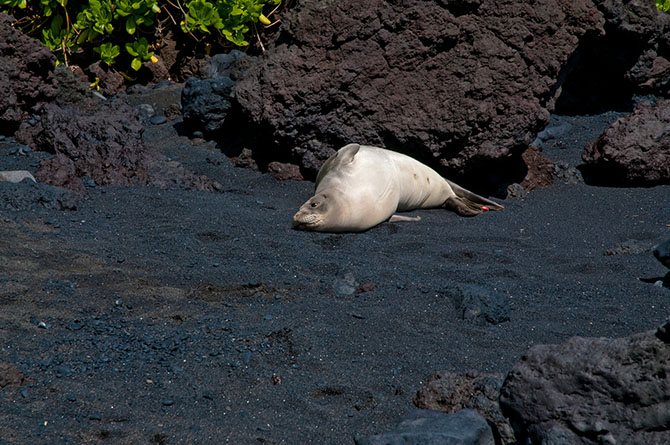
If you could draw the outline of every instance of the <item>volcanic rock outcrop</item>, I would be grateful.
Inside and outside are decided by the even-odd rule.
[[[636,0],[625,2],[581,0],[539,1],[535,2],[479,0],[440,1],[412,0],[380,2],[369,0],[323,0],[302,2],[285,16],[280,35],[258,63],[249,68],[233,92],[258,138],[254,147],[261,156],[290,159],[308,175],[314,175],[322,163],[340,147],[349,142],[362,142],[409,153],[452,177],[476,173],[481,181],[483,171],[504,159],[519,157],[546,123],[551,109],[583,112],[624,102],[631,92],[646,88],[649,92],[667,88],[664,67],[668,61],[668,21],[649,1]],[[591,71],[596,78],[584,80]]]

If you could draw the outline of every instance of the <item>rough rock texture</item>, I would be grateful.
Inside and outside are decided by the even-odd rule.
[[[142,140],[143,128],[140,123],[135,109],[120,101],[99,102],[90,100],[77,105],[60,106],[55,104],[45,104],[39,116],[23,123],[16,135],[17,140],[30,146],[34,149],[52,153],[53,157],[42,161],[40,167],[35,176],[39,181],[78,192],[84,192],[84,186],[150,184],[165,187],[175,185],[211,190],[217,188],[214,182],[186,171],[179,163],[170,163],[156,150],[146,146]]]
[[[521,156],[523,163],[526,167],[526,171],[520,184],[526,191],[531,191],[540,188],[549,186],[553,184],[556,174],[556,165],[549,159],[535,146],[530,146],[525,150]]]
[[[500,404],[503,412],[513,426],[519,443],[568,443],[573,444],[606,443],[616,444],[639,443],[670,443],[670,333],[670,321],[656,330],[617,339],[575,337],[560,345],[539,345],[532,348],[507,376],[501,391]]]
[[[427,410],[414,410],[406,416],[393,432],[364,437],[355,437],[355,445],[494,445],[494,439],[490,428],[484,419],[475,411],[463,410],[453,414],[445,414],[440,412]]]
[[[50,51],[36,40],[25,35],[11,26],[13,19],[5,14],[0,14],[0,70],[0,134],[11,135],[18,127],[22,120],[26,119],[32,114],[37,112],[44,101],[51,101],[56,97],[58,90],[54,70],[56,59]]]
[[[179,82],[183,82],[190,77],[201,75],[203,69],[207,64],[210,59],[210,57],[198,51],[193,47],[181,41],[183,37],[180,32],[176,36],[169,30],[160,45],[156,50],[155,54],[162,62],[169,72],[172,79]]]
[[[100,60],[88,66],[87,71],[90,72],[92,77],[99,79],[98,85],[101,87],[100,92],[105,95],[112,95],[125,92],[126,88],[124,77],[119,73],[117,71],[108,69]],[[95,81],[95,79],[90,79],[91,81]]]
[[[142,141],[142,129],[135,110],[120,101],[95,103],[90,101],[85,108],[70,106],[61,107],[54,104],[46,104],[39,120],[25,123],[16,134],[17,140],[30,146],[34,149],[54,153],[54,157],[43,162],[35,177],[42,182],[79,191],[83,191],[83,185],[79,178],[85,176],[91,178],[99,185],[126,185],[146,183],[148,179],[148,156],[155,153],[148,153]]]
[[[273,175],[276,179],[281,180],[303,180],[304,178],[300,172],[299,167],[293,164],[277,162],[271,162],[268,166],[268,172]]]
[[[633,113],[617,120],[595,141],[586,146],[582,156],[593,182],[623,186],[670,184],[670,113],[670,100],[663,100],[653,105],[648,102],[642,102]]]
[[[246,61],[241,62],[239,61],[246,57],[246,54],[238,50],[233,50],[225,54],[218,54],[212,57],[208,64],[203,68],[207,78],[228,77],[235,81],[240,79],[245,69]]]
[[[503,379],[501,375],[483,374],[475,371],[471,371],[465,374],[457,374],[447,371],[434,373],[417,393],[414,399],[414,403],[418,408],[434,410],[449,413],[454,413],[464,409],[475,410],[485,418],[491,427],[497,443],[510,444],[515,442],[514,433],[509,423],[503,416],[498,403],[499,394]]]
[[[663,23],[651,2],[635,0],[622,7],[611,1],[568,0],[535,2],[479,0],[453,1],[401,0],[389,1],[303,1],[285,16],[279,37],[263,59],[249,70],[233,92],[259,138],[256,149],[283,153],[310,175],[314,175],[322,163],[338,148],[349,142],[364,142],[412,154],[451,177],[485,169],[490,162],[520,155],[548,120],[548,111],[556,104],[568,104],[581,97],[580,78],[590,66],[591,53],[607,49],[620,58],[596,68],[602,84],[604,70],[617,66],[616,74],[622,79],[635,64],[637,82],[654,70],[638,60],[651,60],[660,51]],[[594,99],[614,96],[610,88]]]

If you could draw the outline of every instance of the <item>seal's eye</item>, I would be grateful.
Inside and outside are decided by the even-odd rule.
[[[312,202],[311,205],[312,208],[314,208],[318,206],[320,204],[317,202]]]

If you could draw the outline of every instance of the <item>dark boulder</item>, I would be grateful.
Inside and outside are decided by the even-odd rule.
[[[601,35],[590,34],[581,39],[579,45],[561,71],[561,75],[556,84],[558,91],[554,105],[556,111],[563,114],[589,114],[614,109],[621,110],[630,109],[632,94],[667,94],[670,86],[670,44],[670,15],[658,11],[654,3],[646,0],[592,0],[606,21]]]
[[[593,58],[590,63],[595,68],[597,73],[611,73],[615,76],[603,76],[596,82],[598,90],[604,95],[610,95],[617,90],[611,82],[618,82],[616,74],[619,70],[623,71],[623,87],[632,89],[634,93],[654,94],[667,96],[670,91],[670,14],[658,11],[653,2],[645,0],[593,0],[606,18],[607,48],[605,52],[596,50]]]
[[[100,92],[105,95],[111,96],[116,94],[125,93],[126,87],[125,79],[118,71],[108,68],[102,61],[98,61],[88,66],[87,70],[91,75],[93,77],[98,79],[97,81],[100,88]]]
[[[242,167],[258,168],[254,153],[245,148],[239,119],[239,114],[232,99],[232,90],[252,59],[240,51],[234,50],[226,54],[218,54],[211,58],[201,71],[205,78],[191,77],[185,82],[181,97],[181,101],[185,127],[191,134],[210,139],[218,140],[228,156],[232,158],[235,165]],[[268,162],[277,161],[276,157]]]
[[[231,107],[230,96],[235,82],[228,77],[218,76],[214,78],[202,79],[193,76],[187,80],[182,91],[182,107],[184,119],[184,123],[192,132],[199,131],[208,137],[219,136],[225,125],[227,115]]]
[[[628,443],[670,443],[670,392],[668,381],[670,374],[670,324],[666,323],[660,329],[617,339],[575,337],[560,345],[540,345],[533,347],[509,373],[501,390],[500,407],[512,425],[519,443],[621,444]]]
[[[633,113],[617,120],[595,141],[587,145],[582,155],[585,165],[584,170],[591,182],[622,186],[640,185],[647,186],[670,184],[670,107],[670,100],[664,100],[652,105],[648,102],[642,102]]]
[[[304,179],[301,174],[298,166],[291,164],[278,162],[274,161],[276,162],[271,162],[268,166],[268,172],[273,175],[276,179],[281,180],[302,180]]]

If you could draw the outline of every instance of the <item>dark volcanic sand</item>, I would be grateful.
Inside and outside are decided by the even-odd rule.
[[[146,188],[92,188],[74,211],[47,209],[54,203],[32,202],[29,196],[52,193],[47,186],[0,184],[0,362],[12,362],[29,380],[23,385],[0,388],[0,443],[181,443],[352,443],[353,435],[388,431],[412,406],[412,397],[430,374],[439,370],[506,373],[532,344],[561,342],[571,336],[625,336],[656,327],[669,315],[670,291],[637,279],[661,277],[668,271],[648,252],[653,245],[670,236],[670,186],[632,189],[559,184],[504,203],[507,209],[467,219],[441,210],[412,212],[423,217],[419,223],[383,224],[365,233],[338,235],[292,231],[290,217],[313,190],[313,183],[279,182],[269,176],[234,168],[213,144],[194,145],[176,133],[173,122],[147,128],[146,140],[173,158],[223,184],[221,193]],[[459,319],[447,291],[463,283],[475,283],[508,295],[511,321],[484,327]],[[580,139],[593,140],[613,116],[553,119],[552,126],[568,122],[570,131],[542,145],[550,158],[579,163]],[[33,169],[39,154],[11,155],[17,144],[0,141],[0,166]],[[352,276],[357,284],[375,282],[375,289],[361,294],[342,294]],[[23,210],[5,209],[10,195]]]

